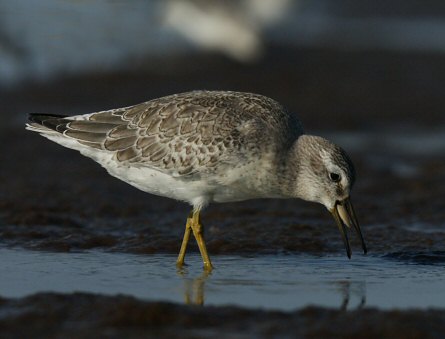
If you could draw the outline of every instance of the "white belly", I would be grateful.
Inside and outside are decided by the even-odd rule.
[[[201,208],[212,202],[227,202],[274,196],[273,192],[267,189],[270,184],[270,173],[274,173],[267,167],[267,162],[261,164],[253,162],[248,165],[242,167],[226,168],[215,175],[203,176],[195,180],[186,177],[175,177],[151,168],[142,166],[127,166],[115,161],[113,152],[100,151],[86,147],[70,139],[54,134],[44,134],[44,136],[66,147],[78,150],[84,155],[91,158],[100,164],[113,176],[120,179],[145,192],[190,203],[196,208]]]
[[[195,181],[185,177],[174,177],[150,168],[142,167],[111,167],[107,166],[106,168],[110,174],[120,179],[145,192],[187,202],[193,205],[199,205],[203,206],[213,202],[222,202],[239,201],[259,197],[257,192],[249,188],[244,182],[242,177],[238,180],[230,173],[219,180],[204,178]]]
[[[209,195],[209,188],[204,181],[186,181],[180,178],[177,178],[150,168],[144,167],[121,167],[106,167],[110,174],[120,179],[145,192],[187,202],[193,204],[196,199],[200,197]]]
[[[227,170],[222,175],[207,177],[201,177],[197,180],[193,180],[188,177],[175,177],[147,167],[132,167],[116,166],[110,163],[102,164],[110,174],[120,179],[145,192],[178,200],[190,203],[193,206],[201,208],[212,202],[231,202],[263,197],[249,180],[252,176],[247,168]],[[252,168],[257,174],[257,167],[252,166]]]

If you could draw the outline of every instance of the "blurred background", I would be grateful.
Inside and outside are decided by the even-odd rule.
[[[136,238],[156,215],[160,234],[167,231],[162,225],[176,225],[174,237],[166,233],[165,242],[153,243],[151,248],[140,240],[141,251],[158,251],[161,245],[176,253],[186,206],[176,216],[166,219],[162,211],[177,209],[177,203],[149,196],[105,175],[104,171],[90,160],[24,130],[27,113],[40,112],[71,115],[131,105],[164,95],[197,89],[212,89],[256,92],[276,99],[298,115],[308,132],[325,136],[340,144],[351,154],[359,173],[355,197],[363,222],[378,227],[402,220],[407,227],[425,227],[425,222],[442,223],[445,167],[445,2],[440,0],[224,0],[38,0],[0,0],[0,150],[3,157],[0,167],[0,179],[4,186],[0,193],[0,219],[6,225],[49,225],[65,223],[74,227],[87,227],[93,215],[117,215],[124,219],[111,225],[117,229],[137,214],[141,218],[133,225],[146,225],[134,232]],[[258,215],[266,208],[277,210],[288,208],[292,220],[314,220],[315,224],[326,224],[330,218],[321,214],[319,206],[275,203],[257,205]],[[208,223],[233,224],[237,222],[214,214]],[[8,239],[28,239],[13,227]],[[317,249],[340,248],[328,239]],[[210,242],[210,251],[218,251],[217,245]],[[241,212],[233,206],[233,219]],[[300,218],[306,212],[314,219]],[[340,241],[333,227],[333,239]]]
[[[262,93],[279,100],[300,116],[308,128],[372,129],[390,123],[405,127],[436,126],[444,122],[445,43],[445,2],[437,0],[418,1],[412,0],[336,0],[168,0],[40,0],[2,0],[0,6],[0,108],[6,124],[22,125],[24,113],[32,111],[57,112],[69,114],[128,105],[163,95],[194,89],[227,89]]]

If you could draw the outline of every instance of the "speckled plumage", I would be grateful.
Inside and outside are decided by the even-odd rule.
[[[54,129],[64,137],[77,141],[78,145],[65,146],[78,149],[86,155],[92,157],[89,153],[103,151],[112,155],[115,166],[126,167],[147,167],[176,178],[190,181],[224,172],[233,167],[242,167],[259,163],[263,157],[278,159],[278,155],[290,148],[297,137],[303,133],[301,125],[297,119],[274,100],[257,94],[234,92],[193,91],[159,98],[133,106],[71,117],[45,116],[36,120],[39,115],[35,116],[31,127],[46,136],[42,126],[48,128],[50,138],[60,143],[59,137],[51,134]],[[96,160],[106,167],[111,162],[98,159],[96,154]]]
[[[351,160],[341,148],[320,137],[305,135],[298,119],[274,100],[257,94],[222,91],[195,91],[163,97],[128,107],[68,117],[43,114],[32,114],[26,128],[64,146],[77,150],[101,164],[112,175],[146,192],[188,202],[192,205],[196,214],[189,218],[187,226],[193,228],[198,240],[205,247],[199,234],[200,230],[199,212],[207,203],[237,201],[255,198],[298,198],[321,203],[333,213],[345,238],[344,224],[359,227],[348,198],[356,175]],[[177,261],[182,263],[185,248],[181,248],[182,258]],[[365,252],[365,246],[359,230]]]
[[[253,153],[261,153],[263,148],[276,148],[289,147],[296,137],[303,132],[298,120],[275,101],[263,96],[250,93],[195,91],[160,98],[129,107],[84,115],[82,121],[72,117],[54,118],[47,122],[56,126],[56,130],[88,147],[115,152],[115,160],[123,163],[145,165],[175,176],[188,175],[212,171],[221,161],[230,161],[233,155],[238,163],[239,158],[248,158]]]

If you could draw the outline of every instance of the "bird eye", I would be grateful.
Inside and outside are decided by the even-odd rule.
[[[334,182],[338,182],[342,179],[341,178],[340,174],[336,173],[330,173],[329,175],[330,179]]]

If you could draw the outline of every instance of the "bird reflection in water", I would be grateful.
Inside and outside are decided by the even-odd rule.
[[[177,271],[178,275],[182,277],[184,282],[184,291],[183,289],[184,296],[184,300],[185,304],[190,305],[204,305],[205,297],[205,283],[208,278],[211,274],[211,272],[205,270],[197,276],[193,278],[188,277],[188,272],[182,269]]]
[[[350,305],[349,305],[351,298],[355,296],[359,298],[359,302],[356,309],[361,309],[365,306],[366,302],[366,283],[363,281],[357,281],[353,282],[348,280],[338,281],[336,283],[338,290],[342,296],[342,303],[339,310],[346,310],[351,309]]]
[[[339,309],[344,311],[354,309],[362,309],[366,303],[366,285],[365,281],[357,281],[342,280],[334,282],[335,286],[334,293],[341,295],[341,304],[339,305]],[[205,285],[212,272],[204,271],[194,277],[189,276],[190,273],[187,270],[181,269],[176,272],[183,280],[183,291],[184,303],[188,305],[204,305],[205,299]],[[358,300],[358,303],[351,305],[351,300]]]

